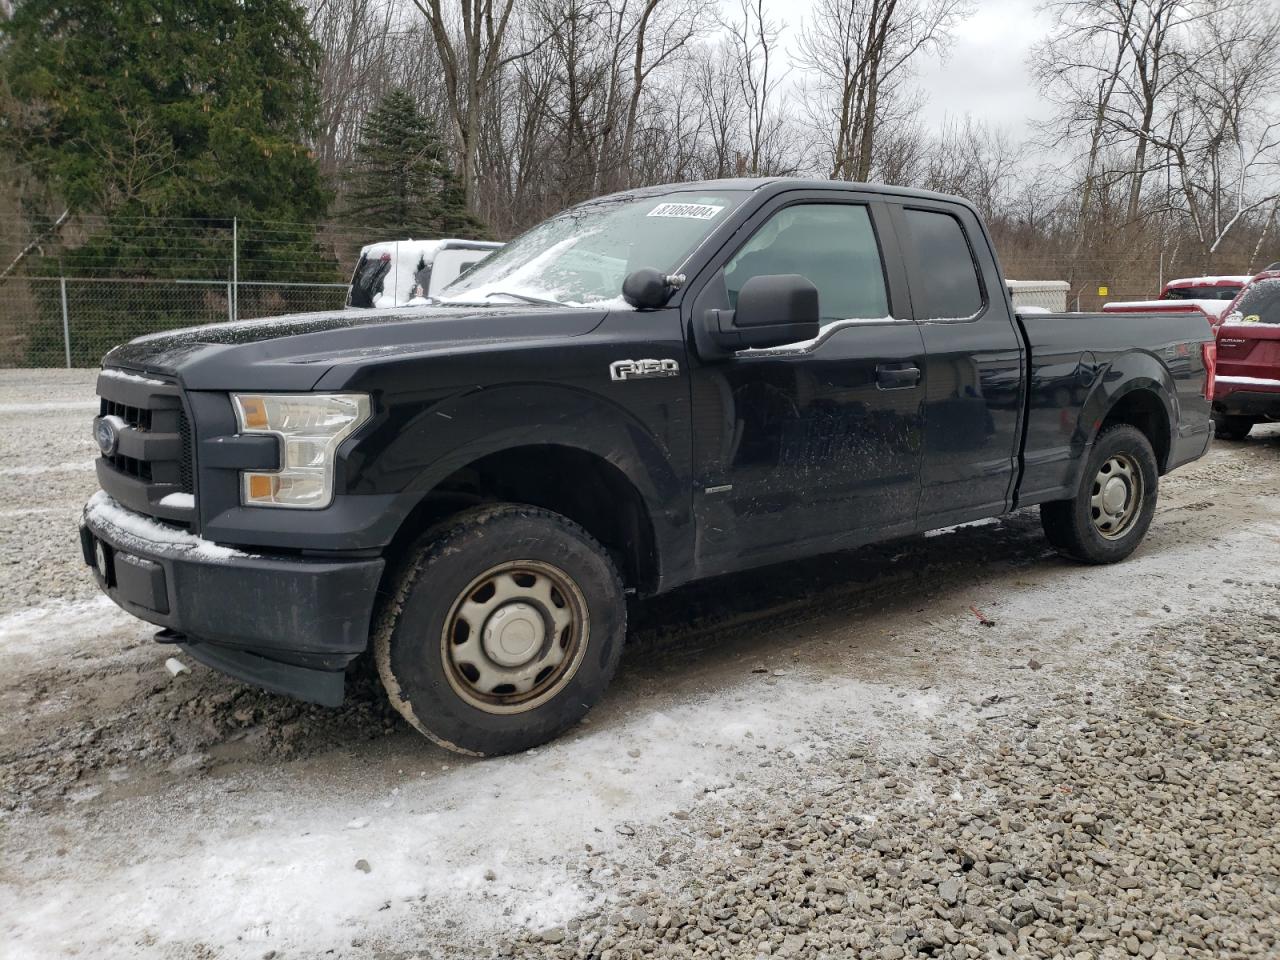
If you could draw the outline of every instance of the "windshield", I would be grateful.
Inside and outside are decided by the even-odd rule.
[[[1211,286],[1179,287],[1168,289],[1165,293],[1163,299],[1170,300],[1183,300],[1198,299],[1231,301],[1240,291],[1242,286],[1215,285]]]
[[[440,303],[477,303],[550,302],[571,306],[620,300],[622,281],[633,270],[648,266],[664,273],[674,272],[747,195],[744,191],[687,192],[640,196],[628,195],[582,204],[540,224],[496,252],[442,291]]]
[[[1280,324],[1280,278],[1269,278],[1254,282],[1246,289],[1235,305],[1228,320],[1239,323],[1257,323]]]

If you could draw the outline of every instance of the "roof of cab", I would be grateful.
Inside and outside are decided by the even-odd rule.
[[[762,177],[758,178],[731,178],[662,184],[622,191],[584,201],[588,203],[627,196],[647,196],[666,193],[726,190],[757,191],[773,194],[791,190],[853,190],[909,198],[935,200],[958,204],[976,212],[974,205],[965,198],[926,190],[882,184],[794,177]]]

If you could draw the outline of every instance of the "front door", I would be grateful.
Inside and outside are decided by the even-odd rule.
[[[913,528],[917,508],[923,431],[924,347],[917,325],[903,314],[901,278],[887,271],[876,227],[883,208],[873,200],[827,192],[780,196],[748,225],[746,240],[693,300],[693,310],[732,309],[741,286],[754,275],[801,274],[818,287],[822,327],[815,341],[764,350],[745,350],[724,361],[697,364],[693,369],[694,501],[698,527],[697,563],[703,575],[767,563],[803,553],[849,546]]]

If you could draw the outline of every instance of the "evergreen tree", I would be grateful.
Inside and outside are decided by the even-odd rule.
[[[392,90],[375,106],[362,126],[354,168],[349,178],[344,213],[357,232],[371,239],[396,239],[409,237],[458,236],[474,238],[486,235],[485,227],[467,211],[463,186],[447,159],[447,149],[432,120],[422,113],[412,96],[405,90]]]
[[[312,226],[324,213],[329,199],[307,144],[314,134],[317,112],[315,74],[320,51],[308,32],[305,10],[294,0],[22,0],[9,21],[0,23],[0,80],[12,94],[0,126],[0,147],[74,214],[103,214],[108,226],[73,249],[58,252],[68,271],[151,276],[225,276],[229,257],[228,229],[231,218],[288,222],[288,228],[248,231],[241,249],[242,277],[298,279],[298,264],[331,279],[335,264],[318,253]],[[191,218],[172,235],[156,229],[157,221]]]

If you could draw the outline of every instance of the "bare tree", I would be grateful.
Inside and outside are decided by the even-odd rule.
[[[1280,12],[1236,8],[1223,11],[1200,26],[1198,51],[1182,77],[1164,134],[1153,132],[1149,138],[1152,144],[1168,152],[1172,171],[1171,184],[1206,253],[1214,254],[1228,235],[1250,214],[1274,205],[1280,198],[1280,31]]]
[[[963,121],[947,120],[929,147],[926,167],[920,185],[932,190],[964,196],[975,204],[986,220],[994,220],[1006,211],[1017,188],[1016,165],[1016,149],[1007,132],[966,116]]]
[[[476,158],[482,120],[480,104],[501,70],[513,58],[504,54],[504,43],[516,0],[456,0],[457,20],[455,24],[450,0],[413,0],[414,4],[428,21],[440,59],[449,111],[455,129],[459,159],[459,175],[463,185],[468,208],[475,210]]]
[[[621,147],[624,162],[629,171],[636,138],[636,129],[641,103],[647,83],[654,72],[674,62],[685,53],[690,43],[707,29],[712,6],[711,0],[644,0],[631,32],[633,52],[629,93]]]
[[[875,140],[891,113],[894,100],[921,54],[944,55],[956,23],[970,12],[964,0],[817,0],[812,15],[801,30],[797,61],[816,75],[822,96],[819,127],[830,127],[833,133],[830,149],[830,176],[837,179],[869,180],[875,152]]]
[[[725,19],[724,26],[728,33],[728,46],[732,54],[732,75],[738,86],[744,113],[745,152],[736,164],[736,173],[756,176],[777,171],[773,167],[780,162],[778,141],[783,121],[773,106],[786,73],[777,63],[783,24],[768,17],[763,0],[739,0],[739,18]]]
[[[708,140],[708,160],[705,166],[708,176],[716,178],[727,177],[734,172],[734,149],[736,134],[745,120],[746,108],[741,89],[736,80],[736,68],[732,49],[726,42],[702,49],[695,62],[697,95],[706,110],[706,125]]]

